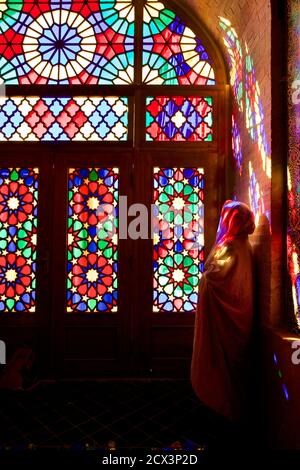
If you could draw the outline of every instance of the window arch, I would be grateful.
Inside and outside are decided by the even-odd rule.
[[[58,1],[8,0],[2,6],[0,28],[0,78],[8,88],[9,99],[1,98],[0,103],[1,120],[0,139],[6,141],[63,141],[72,140],[127,141],[134,132],[130,128],[128,95],[132,95],[137,86],[151,85],[178,86],[212,86],[225,80],[221,73],[217,74],[221,69],[218,56],[214,57],[213,47],[206,37],[200,39],[179,15],[159,1],[125,0]],[[162,140],[166,132],[165,140],[176,140],[211,141],[212,135],[206,127],[212,127],[211,100],[192,97],[183,101],[149,96],[147,100],[147,123],[152,120],[155,131],[146,131],[145,140]],[[110,86],[124,85],[124,95],[119,88],[117,97],[100,97],[98,84],[104,92]],[[159,129],[154,115],[159,109],[163,110],[159,117],[162,123],[169,117],[169,124]],[[14,97],[17,87],[19,96]],[[76,96],[79,90],[83,96]],[[53,89],[59,87],[57,94]]]
[[[162,2],[155,0],[143,2],[132,0],[95,0],[87,1],[42,0],[38,2],[31,0],[7,0],[1,9],[0,74],[6,84],[37,84],[41,85],[90,84],[111,85],[136,83],[134,66],[139,60],[135,56],[141,54],[140,50],[134,47],[138,31],[142,29],[142,50],[143,59],[142,82],[149,84],[188,85],[215,85],[215,75],[209,54],[201,40],[175,12],[165,7]],[[142,16],[135,15],[136,4],[139,11],[143,8]]]
[[[123,328],[126,317],[135,332],[151,325],[150,315],[173,314],[174,321],[191,328],[197,300],[197,284],[203,270],[205,251],[212,244],[219,202],[224,191],[225,157],[230,144],[228,117],[227,76],[222,58],[203,26],[193,22],[179,7],[179,2],[147,0],[7,0],[0,9],[0,77],[6,86],[6,96],[0,97],[0,139],[6,164],[0,171],[0,312],[26,313],[39,311],[46,285],[41,288],[44,265],[51,258],[61,284],[51,292],[60,313],[90,315],[91,329],[99,320],[91,318],[117,312],[118,319],[106,319],[107,325]],[[154,205],[154,238],[134,248],[130,241],[124,242],[118,238],[119,196],[126,194],[131,202],[142,202],[149,208]],[[51,218],[60,228],[62,235],[44,236],[51,189],[54,187],[56,213]],[[97,234],[97,209],[101,201],[112,204],[113,208],[106,221],[101,240]],[[21,192],[25,194],[26,209],[21,213]],[[118,234],[111,238],[108,233],[113,225]],[[65,328],[61,314],[55,321]],[[164,226],[164,216],[168,217],[169,227]],[[54,184],[46,182],[53,176]],[[125,277],[130,270],[132,279]],[[142,314],[148,320],[142,323]]]

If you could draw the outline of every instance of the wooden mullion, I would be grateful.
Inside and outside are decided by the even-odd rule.
[[[169,85],[163,86],[157,85],[136,84],[130,85],[105,85],[107,86],[91,85],[88,86],[84,85],[80,86],[76,85],[72,86],[64,85],[20,85],[6,86],[5,93],[6,97],[21,96],[61,97],[84,96],[134,96],[137,90],[142,90],[146,95],[153,94],[157,95],[166,94],[200,95],[209,96],[217,92],[224,91],[225,87],[224,85],[197,85],[183,85],[185,86]]]
[[[90,96],[133,96],[136,87],[133,85],[106,85],[104,86],[98,85],[36,85],[11,85],[6,87],[5,92],[5,96],[25,96],[55,97]]]
[[[142,58],[143,50],[143,12],[144,4],[143,0],[135,0],[135,36],[134,40],[135,58],[135,84],[139,87],[142,83],[142,74],[143,56]]]

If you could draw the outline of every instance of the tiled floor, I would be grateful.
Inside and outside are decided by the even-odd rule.
[[[0,392],[0,449],[8,451],[37,448],[50,449],[94,449],[98,448],[111,449],[153,448],[162,449],[178,447],[185,449],[205,448],[222,446],[224,437],[229,441],[231,433],[236,435],[237,430],[202,406],[194,394],[188,382],[182,381],[119,381],[42,383],[30,392]]]

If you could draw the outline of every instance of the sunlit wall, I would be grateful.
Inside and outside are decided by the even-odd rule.
[[[226,51],[233,97],[232,118],[232,152],[240,179],[248,178],[248,201],[255,215],[257,226],[262,215],[266,215],[271,223],[269,193],[270,195],[271,159],[270,145],[266,130],[264,108],[259,84],[257,79],[254,61],[250,53],[247,43],[240,40],[239,35],[229,19],[219,17],[220,26],[223,33],[223,40]],[[240,197],[239,184],[236,184],[236,198]],[[267,186],[267,197],[265,197],[265,190]]]
[[[289,89],[288,100],[289,124],[289,145],[288,168],[288,193],[289,215],[287,243],[288,251],[288,268],[290,276],[292,289],[292,295],[295,318],[298,326],[300,329],[300,227],[300,143],[300,0],[290,0],[288,9],[289,33],[288,74]]]

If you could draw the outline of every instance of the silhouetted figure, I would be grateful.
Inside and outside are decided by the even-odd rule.
[[[253,260],[251,247],[247,236],[255,231],[254,215],[245,204],[229,200],[223,205],[215,244],[205,264],[205,270],[199,286],[199,299],[195,325],[195,331],[191,375],[192,383],[194,390],[202,402],[209,407],[224,416],[234,420],[242,417],[247,407],[247,373],[249,365],[249,350],[253,324]]]

